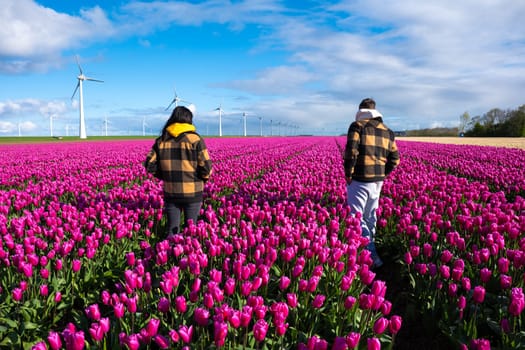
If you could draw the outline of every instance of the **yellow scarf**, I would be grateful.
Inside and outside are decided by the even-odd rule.
[[[174,137],[176,137],[182,133],[190,131],[195,132],[196,130],[195,126],[191,124],[185,123],[176,123],[169,125],[166,130]]]

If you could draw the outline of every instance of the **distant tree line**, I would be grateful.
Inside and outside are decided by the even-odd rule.
[[[457,127],[453,128],[448,128],[441,127],[437,128],[430,128],[415,130],[410,130],[406,131],[406,136],[413,136],[446,137],[453,137],[458,136],[458,129]]]
[[[464,136],[477,137],[525,137],[525,104],[514,110],[503,110],[496,108],[480,116],[470,117],[467,111],[460,116],[460,123],[459,132],[464,134]]]

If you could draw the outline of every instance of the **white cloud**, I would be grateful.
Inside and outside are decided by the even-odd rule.
[[[254,41],[251,53],[278,50],[283,60],[269,63],[249,76],[231,78],[213,86],[228,87],[246,99],[246,108],[274,118],[317,128],[323,123],[342,124],[343,130],[362,97],[374,97],[388,124],[393,128],[428,127],[432,125],[453,125],[466,109],[472,115],[483,113],[494,107],[515,108],[524,103],[522,93],[525,82],[525,23],[525,2],[512,0],[477,0],[428,2],[416,0],[387,2],[380,0],[347,0],[325,8],[285,9],[282,2],[267,0],[238,1],[212,0],[198,3],[178,1],[159,2],[131,1],[109,13],[98,7],[82,10],[76,15],[60,13],[29,0],[5,0],[0,14],[0,72],[19,73],[35,70],[41,71],[61,64],[61,55],[72,49],[97,43],[137,36],[137,42],[145,48],[151,45],[148,35],[177,25],[197,27],[209,23],[222,25],[233,31],[240,31],[253,24],[261,28],[258,42]],[[44,115],[54,108],[66,107],[31,105],[30,101],[0,102],[0,115],[17,115],[27,108]]]
[[[56,65],[61,53],[70,49],[81,47],[95,41],[103,40],[115,34],[113,26],[102,9],[98,6],[88,10],[81,10],[79,16],[73,16],[57,12],[52,9],[44,7],[31,0],[5,0],[0,11],[0,56],[0,70],[9,73],[17,73],[29,70],[41,71]]]

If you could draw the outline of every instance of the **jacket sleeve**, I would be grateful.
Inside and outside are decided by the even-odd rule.
[[[348,130],[347,139],[344,156],[344,167],[345,177],[351,177],[354,171],[354,168],[356,164],[359,152],[360,134],[360,129],[357,123],[353,122],[350,126]]]
[[[399,163],[400,161],[400,157],[396,142],[393,139],[391,146],[389,154],[388,153],[387,160],[385,166],[385,175],[387,175],[392,172]]]
[[[200,139],[197,147],[198,153],[197,175],[200,179],[204,181],[208,181],[212,172],[212,164],[207,148],[203,139]]]
[[[154,144],[146,156],[146,158],[143,164],[147,172],[151,174],[160,179],[161,179],[161,175],[160,162],[158,156],[158,146],[157,139]]]

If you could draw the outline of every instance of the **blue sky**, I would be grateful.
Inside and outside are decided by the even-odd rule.
[[[78,94],[71,98],[77,84],[77,55],[85,75],[105,82],[84,81],[84,110],[88,137],[105,134],[106,119],[108,135],[156,135],[170,114],[165,109],[177,93],[178,97],[196,105],[195,125],[202,135],[218,135],[218,106],[223,108],[223,135],[243,134],[242,114],[247,113],[247,135],[286,135],[301,134],[336,135],[345,133],[362,97],[373,97],[388,126],[395,130],[458,125],[460,114],[480,115],[493,108],[514,109],[525,104],[525,1],[506,0],[422,1],[418,0],[294,1],[259,0],[243,1],[123,1],[3,0],[0,15],[0,136],[51,135],[50,115],[54,136],[79,135]]]

